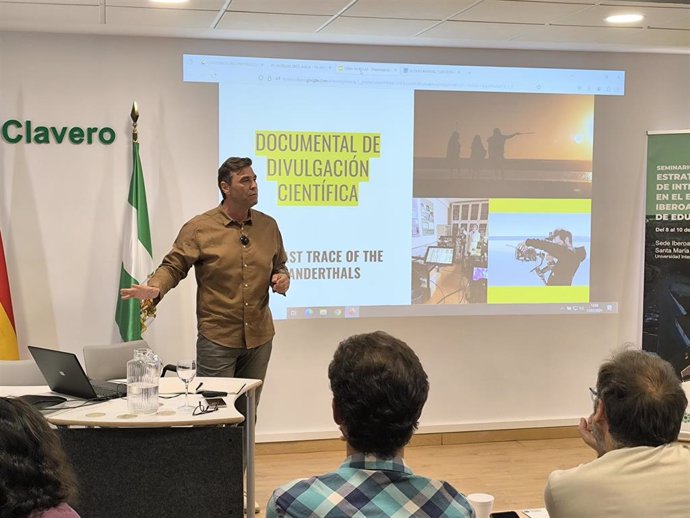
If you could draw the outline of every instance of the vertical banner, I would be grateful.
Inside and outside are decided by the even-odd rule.
[[[647,171],[643,322],[643,349],[657,354],[671,363],[684,381],[685,392],[690,392],[690,136],[690,130],[670,132],[649,133],[647,149]],[[690,417],[686,412],[682,436],[690,433]]]

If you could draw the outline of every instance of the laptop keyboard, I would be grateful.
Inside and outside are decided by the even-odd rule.
[[[126,394],[126,384],[106,383],[96,383],[92,382],[93,389],[99,397],[110,398],[124,397]]]

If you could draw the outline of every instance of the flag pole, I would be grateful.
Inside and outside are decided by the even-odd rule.
[[[146,331],[154,318],[156,317],[156,307],[154,303],[151,299],[140,300],[140,324],[142,333]],[[133,145],[138,144],[138,127],[139,111],[137,102],[133,101],[130,117],[132,121],[132,141]],[[145,284],[148,279],[141,282]]]
[[[130,117],[132,121],[132,143],[138,143],[138,132],[137,123],[139,118],[139,114],[137,102],[133,101]]]
[[[139,151],[138,128],[139,110],[135,100],[130,113],[132,124],[132,174],[130,183],[123,243],[123,258],[121,266],[119,290],[131,288],[135,284],[145,284],[153,269],[151,238],[145,186]],[[155,315],[155,304],[150,300],[141,301],[136,299],[124,300],[118,296],[115,318],[121,337],[124,341],[139,340]]]

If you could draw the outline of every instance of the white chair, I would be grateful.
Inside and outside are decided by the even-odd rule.
[[[9,386],[20,386],[25,385],[29,386],[38,385],[46,385],[45,379],[38,367],[33,359],[25,360],[0,360],[0,385]]]
[[[127,377],[127,362],[133,358],[133,353],[135,349],[144,348],[148,347],[147,342],[141,339],[136,341],[125,342],[103,345],[90,345],[84,346],[83,351],[86,371],[90,379],[99,380],[119,379]]]

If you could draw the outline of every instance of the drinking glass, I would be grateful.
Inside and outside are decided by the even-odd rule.
[[[188,402],[188,389],[189,383],[193,380],[196,375],[197,367],[195,360],[182,360],[177,363],[177,375],[185,384],[185,404],[177,409],[185,413],[192,413],[195,407]]]

